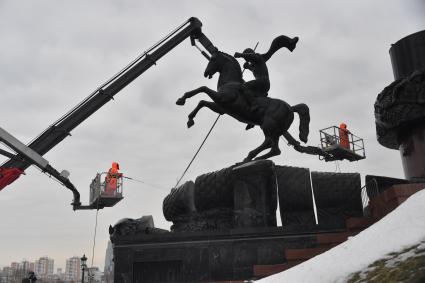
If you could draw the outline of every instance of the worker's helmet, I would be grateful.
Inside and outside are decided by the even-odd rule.
[[[246,54],[249,53],[255,53],[255,51],[254,50],[250,48],[247,48],[242,52]]]
[[[346,127],[347,127],[345,123],[341,123],[339,127],[339,128],[346,129]]]
[[[112,162],[112,168],[117,168],[115,169],[119,170],[119,164],[116,162]]]

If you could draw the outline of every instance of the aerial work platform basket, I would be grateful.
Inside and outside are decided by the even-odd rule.
[[[320,130],[320,135],[321,149],[325,152],[329,154],[329,156],[323,157],[318,157],[322,160],[329,161],[341,160],[345,159],[351,161],[349,162],[365,159],[365,154],[364,143],[363,139],[355,135],[348,131],[348,142],[342,142],[342,137],[340,136],[341,130],[338,126],[332,126],[327,128]]]
[[[106,207],[111,207],[113,206],[123,199],[123,192],[122,194],[123,185],[122,176],[118,177],[114,182],[109,182],[105,179],[108,173],[104,172],[102,173],[97,173],[95,177],[92,181],[90,187],[90,205],[91,207],[100,209]]]

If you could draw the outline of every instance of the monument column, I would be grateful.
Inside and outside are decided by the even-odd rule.
[[[395,81],[388,86],[379,94],[375,103],[375,109],[376,127],[378,142],[386,148],[399,149],[406,179],[411,180],[421,180],[425,179],[425,30],[405,37],[393,44],[389,51],[391,59]]]

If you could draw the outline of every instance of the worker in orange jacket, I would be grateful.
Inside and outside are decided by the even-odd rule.
[[[345,123],[341,123],[339,126],[339,143],[341,147],[348,149],[350,149],[349,140],[349,135],[350,131],[346,129],[348,128],[347,127]]]
[[[118,172],[119,168],[119,164],[116,162],[112,162],[112,166],[111,167],[108,171],[107,175],[105,179],[106,185],[105,191],[108,193],[112,193],[114,194],[116,192],[118,184],[118,179],[122,177],[123,174]]]

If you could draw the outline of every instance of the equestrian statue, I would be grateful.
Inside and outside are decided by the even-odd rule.
[[[214,102],[201,100],[196,107],[188,116],[187,127],[194,126],[194,119],[200,109],[206,107],[219,114],[227,114],[242,122],[247,124],[247,130],[257,125],[262,129],[265,138],[262,144],[249,153],[244,162],[278,156],[281,152],[278,144],[280,135],[284,137],[297,151],[317,155],[327,155],[319,147],[303,146],[289,134],[288,130],[294,119],[294,112],[300,116],[299,139],[306,144],[308,138],[310,118],[308,105],[302,103],[292,106],[282,100],[268,97],[270,85],[267,62],[277,50],[285,47],[292,52],[296,47],[298,37],[291,38],[281,35],[273,40],[268,51],[263,54],[256,53],[253,49],[247,48],[241,53],[237,52],[232,56],[216,49],[213,53],[205,70],[204,76],[211,79],[215,73],[219,73],[217,92],[205,86],[187,92],[177,100],[176,105],[184,105],[186,99],[190,98],[199,93],[206,93]],[[245,82],[242,77],[242,72],[239,62],[234,58],[242,58],[246,61],[243,66],[254,74],[254,80]],[[260,156],[257,155],[270,147],[270,151]]]

